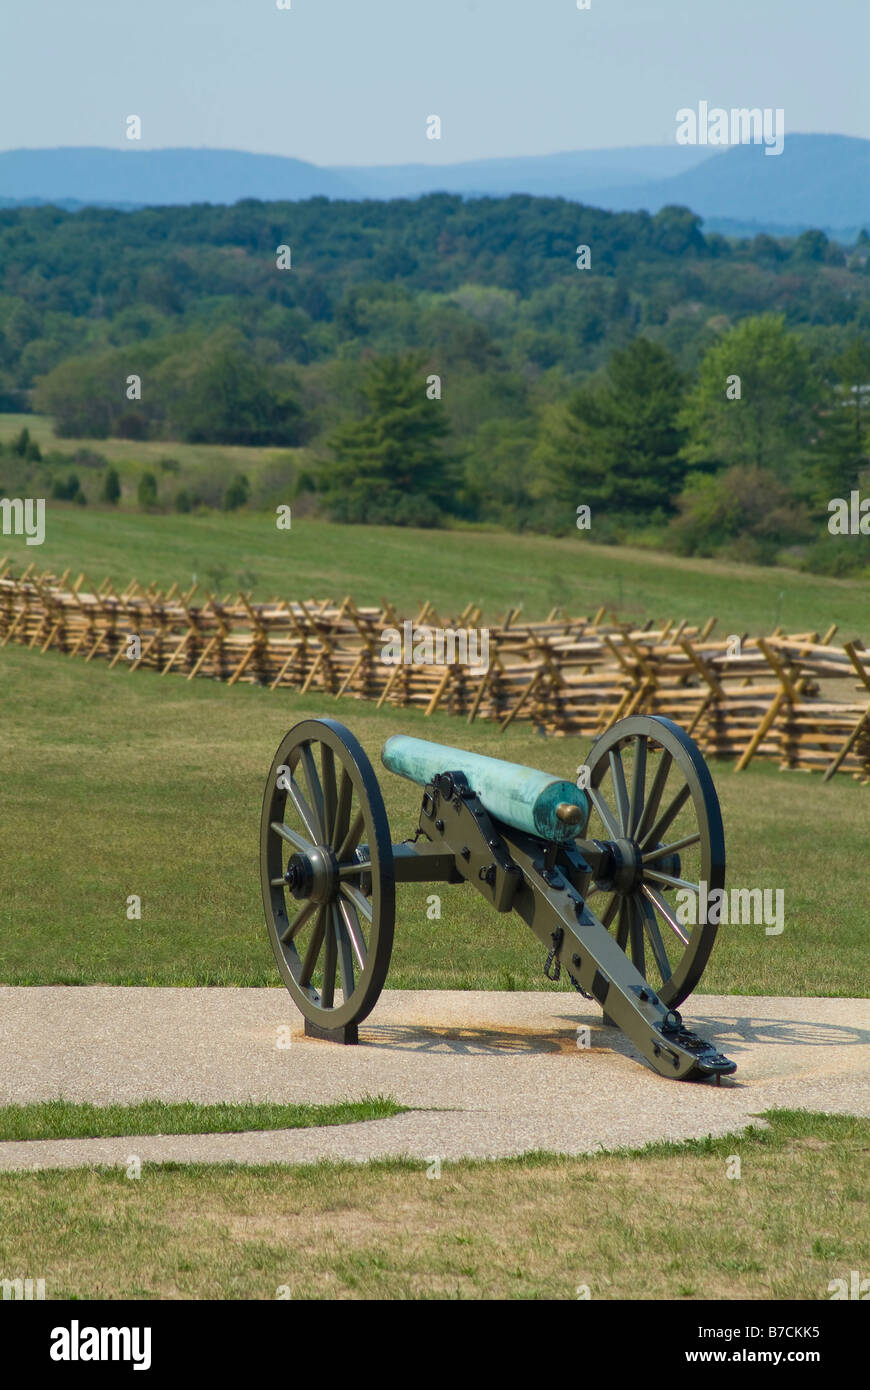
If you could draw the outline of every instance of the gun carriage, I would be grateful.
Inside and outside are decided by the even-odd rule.
[[[393,942],[397,883],[470,884],[497,913],[517,912],[546,950],[545,974],[554,981],[563,973],[576,989],[601,1005],[607,1023],[618,1025],[656,1072],[679,1079],[721,1078],[737,1068],[714,1047],[684,1026],[677,1008],[699,982],[717,934],[719,889],[724,886],[725,856],[722,820],[713,781],[697,746],[679,726],[661,716],[633,716],[619,721],[596,741],[585,764],[588,787],[494,758],[401,735],[387,739],[381,754],[385,767],[423,787],[419,823],[413,839],[392,843],[383,797],[370,761],[353,733],[333,719],[307,719],[289,730],[275,754],[265,790],[261,827],[261,879],[267,926],[281,976],[305,1020],[307,1034],[353,1044],[385,984]],[[677,911],[676,894],[696,907],[694,914]]]

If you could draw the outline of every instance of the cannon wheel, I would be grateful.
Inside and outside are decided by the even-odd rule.
[[[266,784],[261,822],[261,881],[267,926],[281,977],[306,1020],[318,1029],[333,1031],[353,1027],[371,1012],[385,981],[392,949],[395,911],[395,886],[389,825],[381,793],[370,762],[358,741],[343,724],[330,719],[307,719],[292,728],[279,745]]]
[[[676,1008],[699,983],[718,930],[718,896],[710,903],[710,894],[724,886],[725,866],[724,836],[719,802],[710,772],[697,745],[675,722],[661,716],[632,716],[618,722],[596,741],[589,755],[591,813],[586,838],[621,842],[636,857],[637,871],[632,881],[613,891],[606,887],[591,890],[588,905],[605,926],[615,931],[618,944],[667,1005]],[[677,912],[693,901],[696,924],[683,924]],[[701,890],[702,882],[707,888],[706,905]],[[677,905],[676,892],[684,894]]]

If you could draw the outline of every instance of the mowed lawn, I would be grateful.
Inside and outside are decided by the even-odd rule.
[[[279,981],[265,933],[258,877],[258,828],[264,782],[277,743],[300,718],[327,715],[346,723],[362,741],[379,773],[395,841],[414,834],[420,791],[380,767],[379,753],[386,736],[397,731],[453,743],[571,777],[589,749],[586,739],[542,737],[517,722],[502,736],[495,726],[375,707],[369,703],[157,675],[9,646],[0,653],[3,750],[0,808],[3,890],[0,896],[0,982],[9,984],[102,983],[141,985],[275,985]],[[731,885],[785,890],[785,932],[769,937],[762,926],[723,926],[701,988],[706,992],[789,995],[865,995],[869,984],[865,869],[870,793],[845,776],[831,782],[758,765],[739,775],[724,763],[713,769],[724,813]],[[543,979],[543,951],[519,918],[492,913],[471,888],[405,884],[399,891],[395,950],[388,985],[421,988],[557,988]],[[427,918],[427,896],[435,890],[442,896],[441,920]],[[127,919],[127,899],[141,898],[141,920]]]
[[[852,1270],[865,1271],[870,1228],[865,1177],[870,1122],[858,1118],[774,1111],[768,1128],[685,1144],[659,1144],[637,1153],[602,1153],[578,1159],[543,1153],[505,1161],[444,1163],[437,1178],[431,1160],[263,1167],[144,1165],[139,1180],[128,1179],[124,1168],[0,1174],[0,1270],[43,1276],[46,1299],[559,1299],[563,1300],[742,1299],[828,1300],[841,1279],[848,1293]]]
[[[680,619],[699,625],[716,616],[714,635],[769,633],[778,623],[787,631],[824,633],[833,622],[840,626],[839,639],[870,641],[870,584],[856,580],[837,580],[786,570],[679,557],[646,549],[597,545],[580,532],[561,538],[471,529],[424,531],[396,527],[344,526],[294,513],[290,530],[278,530],[274,512],[251,512],[151,515],[132,510],[47,501],[44,544],[29,547],[22,536],[0,535],[0,559],[5,554],[19,571],[29,564],[61,574],[69,566],[75,579],[84,569],[95,586],[108,576],[119,589],[135,577],[144,585],[189,587],[197,579],[203,591],[252,590],[256,598],[353,597],[357,603],[379,605],[386,597],[401,614],[411,616],[428,600],[447,621],[471,603],[482,605],[484,622],[493,622],[521,604],[524,617],[541,618],[557,605],[573,616],[592,615],[602,606],[629,621]]]

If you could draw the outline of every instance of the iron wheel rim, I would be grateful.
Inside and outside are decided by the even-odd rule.
[[[698,747],[682,727],[661,715],[634,715],[618,722],[595,742],[586,763],[590,770],[589,796],[606,838],[625,838],[637,848],[641,865],[637,883],[627,892],[600,890],[609,898],[604,907],[591,893],[590,910],[596,913],[666,1006],[677,1007],[698,986],[719,930],[718,897],[711,903],[712,892],[725,888],[725,847],[720,805],[710,771]],[[688,892],[697,889],[696,924],[681,922],[666,895],[672,891]],[[668,874],[668,858],[680,856],[680,873]],[[630,746],[633,752],[630,778],[626,773],[623,751]],[[706,883],[706,910],[702,912],[701,882]],[[679,927],[687,939],[680,942]],[[666,817],[661,833],[656,829]],[[685,859],[690,865],[685,879]]]
[[[389,826],[381,792],[370,761],[354,735],[340,722],[329,719],[308,719],[294,726],[281,742],[274,757],[264,793],[260,838],[261,883],[267,928],[281,978],[304,1017],[324,1029],[336,1029],[363,1020],[373,1008],[385,982],[392,949],[395,912],[395,886]],[[286,878],[294,855],[308,860],[313,849],[318,860],[333,863],[329,882],[335,882],[335,894],[327,901],[293,894]],[[367,864],[357,862],[361,846],[368,847]],[[348,974],[353,986],[347,990]]]

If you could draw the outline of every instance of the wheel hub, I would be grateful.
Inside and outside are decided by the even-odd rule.
[[[604,891],[614,891],[624,894],[631,893],[642,878],[642,860],[637,842],[629,839],[618,839],[605,842],[606,856],[604,864],[596,877],[596,885]]]
[[[289,860],[285,875],[289,892],[295,900],[308,900],[320,903],[328,903],[336,900],[339,890],[338,864],[332,852],[327,846],[316,846],[306,853],[294,853]]]

